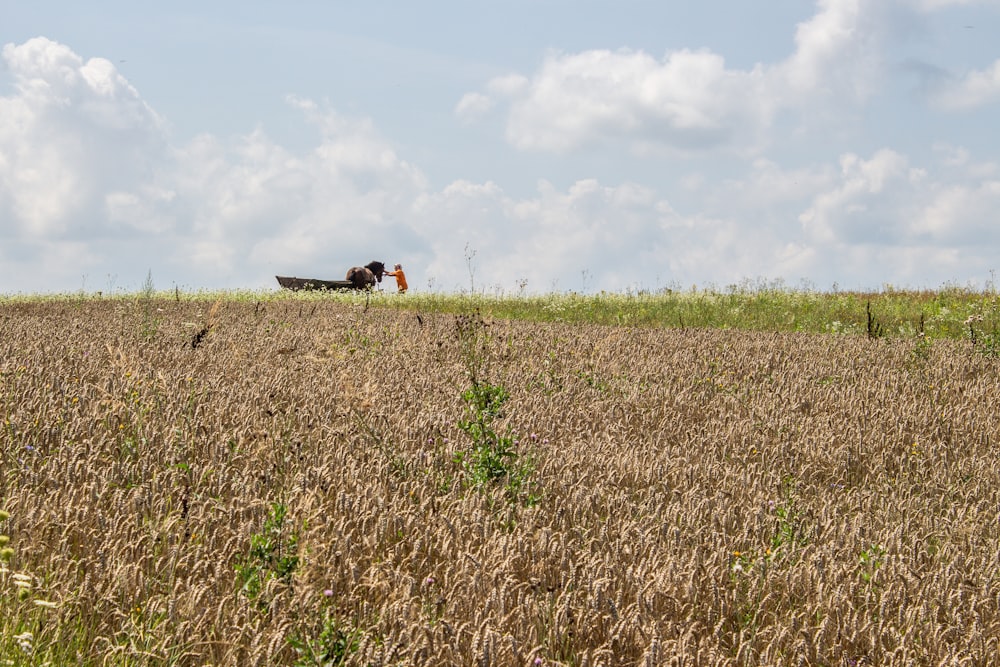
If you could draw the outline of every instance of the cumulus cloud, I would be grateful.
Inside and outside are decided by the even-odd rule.
[[[86,61],[68,47],[43,37],[19,45],[7,44],[1,53],[13,83],[12,94],[0,97],[0,236],[3,240],[5,284],[23,282],[18,276],[39,274],[40,267],[50,267],[42,276],[53,285],[79,281],[79,275],[144,275],[149,267],[174,276],[174,280],[225,286],[245,285],[248,280],[265,281],[267,271],[316,270],[328,275],[369,260],[376,247],[393,238],[414,239],[403,223],[416,195],[427,186],[421,172],[400,157],[367,118],[348,118],[304,99],[288,99],[320,136],[314,149],[295,154],[269,138],[261,128],[227,139],[204,134],[183,145],[172,145],[165,123],[109,61],[96,57]]]
[[[805,243],[815,248],[823,263],[822,272],[834,279],[837,271],[846,276],[867,276],[869,286],[881,275],[892,274],[897,280],[912,286],[934,287],[951,280],[953,276],[976,272],[982,275],[993,268],[990,259],[975,250],[998,243],[1000,235],[991,214],[1000,203],[1000,179],[995,178],[997,164],[972,164],[964,149],[952,149],[929,167],[915,166],[906,155],[884,148],[866,158],[852,153],[841,157],[839,171],[829,173],[799,216]]]
[[[875,83],[880,77],[878,41],[881,32],[879,19],[884,18],[878,4],[863,0],[819,0],[817,13],[809,20],[798,25],[795,34],[796,51],[786,60],[769,71],[776,87],[788,87],[795,98],[780,100],[784,104],[799,103],[811,96],[821,94],[826,99],[830,96],[847,95],[856,100],[863,100],[871,94]]]
[[[713,146],[728,142],[740,126],[766,123],[770,116],[768,101],[759,94],[762,82],[760,71],[737,74],[727,70],[721,56],[705,51],[677,51],[660,60],[642,52],[597,50],[574,54],[550,54],[529,85],[521,88],[512,102],[507,130],[508,140],[518,148],[563,151],[592,141],[625,140],[638,152],[658,143],[685,149]]]
[[[728,66],[722,54],[706,50],[679,49],[660,56],[630,49],[548,53],[532,75],[511,74],[488,81],[483,91],[467,93],[455,109],[464,121],[472,120],[493,108],[506,108],[506,140],[517,149],[561,153],[587,146],[614,146],[640,155],[664,149],[685,152],[702,152],[721,148],[758,154],[780,118],[793,126],[840,122],[881,93],[892,69],[887,59],[889,34],[898,29],[899,17],[940,11],[950,6],[989,3],[955,0],[928,0],[917,4],[868,2],[864,0],[817,0],[814,15],[794,28],[794,50],[783,60],[742,69]],[[923,80],[929,102],[941,110],[958,111],[978,108],[1000,100],[1000,62],[954,75],[933,64],[910,58],[903,67]]]
[[[483,94],[474,92],[465,94],[460,100],[456,106],[455,111],[459,118],[466,120],[471,120],[484,114],[494,106],[494,101],[489,97]]]
[[[895,149],[853,150],[788,167],[775,158],[727,161],[726,179],[691,167],[676,178],[618,179],[574,177],[558,185],[542,177],[531,192],[514,194],[501,181],[459,179],[434,189],[419,167],[408,161],[370,118],[346,115],[305,97],[288,97],[289,111],[316,133],[312,148],[291,150],[258,126],[226,138],[208,134],[174,145],[166,124],[108,61],[81,58],[66,46],[41,38],[2,49],[13,87],[0,101],[0,279],[1,288],[68,290],[84,281],[95,290],[117,274],[123,287],[137,287],[150,269],[157,280],[209,287],[274,287],[274,273],[338,278],[351,265],[374,259],[407,264],[413,289],[516,289],[652,289],[674,285],[737,283],[749,277],[808,277],[822,286],[852,278],[860,286],[878,285],[889,272],[895,280],[933,283],[993,268],[981,252],[970,258],[969,248],[998,241],[992,218],[1000,203],[1000,165],[977,158],[975,148],[943,143],[922,163]],[[738,72],[710,51],[676,51],[661,60],[634,50],[550,54],[543,71],[531,78],[511,75],[493,80],[481,95],[511,101],[512,141],[566,151],[586,140],[616,137],[643,151],[643,143],[690,147],[752,142],[750,127],[764,127],[775,118],[775,99],[789,106],[803,90],[867,95],[867,86],[817,76],[853,43],[845,33],[859,6],[830,0],[798,32],[797,58]],[[560,110],[549,137],[536,132],[546,127],[543,111]],[[469,114],[489,110],[474,96],[466,107]]]
[[[370,120],[346,118],[334,112],[303,104],[308,120],[318,128],[322,138],[312,150],[295,154],[274,141],[261,129],[225,142],[207,134],[176,150],[170,184],[177,197],[170,203],[184,240],[176,244],[175,264],[196,264],[220,276],[245,276],[254,269],[282,273],[310,272],[338,278],[350,266],[380,258],[369,256],[395,238],[412,238],[404,225],[412,201],[426,186],[422,173],[397,155],[392,146],[378,135]]]
[[[913,214],[902,205],[906,194],[916,190],[925,174],[920,170],[911,168],[905,156],[884,148],[866,160],[854,154],[846,154],[840,159],[841,172],[839,182],[836,186],[816,197],[811,206],[799,216],[809,238],[819,243],[871,241],[885,243],[898,242],[907,217]]]
[[[927,239],[942,248],[966,249],[984,245],[994,245],[1000,241],[1000,231],[994,222],[994,213],[1000,206],[1000,180],[986,180],[978,182],[959,184],[937,184],[928,195],[926,203],[913,218],[911,229],[913,234],[922,239]]]
[[[586,281],[603,289],[623,289],[653,285],[657,271],[666,277],[670,251],[663,233],[666,224],[676,216],[667,202],[646,187],[629,183],[606,187],[592,179],[583,179],[561,191],[547,181],[540,181],[533,197],[513,198],[495,183],[454,182],[438,193],[429,193],[419,200],[413,213],[428,232],[433,257],[425,269],[443,289],[467,289],[471,287],[511,289],[518,282],[532,291],[582,289]],[[456,275],[456,260],[472,254],[472,267],[457,264],[460,270]]]
[[[510,105],[506,133],[508,141],[518,149],[562,152],[592,143],[617,142],[640,154],[665,147],[684,151],[755,146],[780,111],[794,109],[820,110],[828,105],[864,101],[876,88],[881,69],[877,45],[882,11],[876,4],[855,0],[819,0],[816,14],[795,29],[795,51],[782,62],[738,69],[728,67],[722,55],[706,50],[677,50],[660,57],[636,50],[593,50],[576,53],[549,53],[534,76],[509,75],[487,82],[486,91],[466,94],[455,111],[468,120],[471,111],[489,108],[503,100]]]
[[[996,60],[991,66],[981,70],[973,70],[959,76],[942,73],[937,76],[931,90],[930,101],[938,108],[951,111],[965,111],[975,109],[1000,100],[1000,60]]]
[[[39,36],[20,45],[7,44],[2,51],[3,61],[11,76],[15,92],[11,97],[0,97],[0,185],[0,211],[5,219],[18,221],[17,232],[39,237],[90,235],[100,231],[100,204],[108,190],[133,188],[137,180],[148,176],[164,150],[164,123],[108,60],[96,57],[86,61],[63,45]],[[13,230],[6,226],[0,233],[10,236]]]
[[[105,62],[85,61],[63,45],[42,39],[3,50],[15,82],[13,94],[0,98],[5,114],[0,115],[3,207],[3,285],[19,284],[18,276],[42,273],[47,283],[31,283],[38,289],[56,289],[88,280],[91,287],[129,275],[134,285],[150,270],[177,283],[225,287],[272,284],[275,272],[337,277],[349,266],[372,259],[416,261],[424,277],[445,289],[463,288],[468,268],[462,260],[472,248],[483,285],[511,284],[515,277],[541,290],[577,284],[582,271],[592,271],[591,285],[609,289],[638,285],[661,268],[666,275],[669,250],[654,240],[678,218],[667,202],[648,188],[631,183],[609,186],[587,178],[562,191],[543,181],[535,197],[513,198],[494,182],[458,181],[432,192],[420,170],[402,158],[369,119],[345,116],[305,98],[291,97],[288,102],[319,134],[315,147],[295,153],[272,139],[262,127],[229,138],[203,134],[181,145],[172,145],[164,122],[143,101],[138,92]],[[497,84],[497,89],[512,90],[521,85],[515,76]],[[626,268],[604,272],[599,266],[611,259]],[[23,187],[32,178],[44,178],[35,189]]]

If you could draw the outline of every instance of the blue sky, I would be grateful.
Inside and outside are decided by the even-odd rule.
[[[275,274],[334,279],[372,259],[404,264],[412,290],[611,291],[773,283],[822,289],[935,288],[947,284],[989,286],[994,279],[1000,243],[1000,0],[645,1],[549,0],[495,2],[178,2],[156,7],[120,2],[0,2],[0,293],[136,290],[150,273],[159,289],[273,288]]]

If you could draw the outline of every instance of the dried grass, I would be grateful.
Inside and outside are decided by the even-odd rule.
[[[463,447],[461,392],[467,384],[453,318],[319,302],[215,303],[157,301],[157,330],[150,336],[140,306],[127,300],[9,304],[0,310],[0,401],[4,410],[0,450],[0,502],[16,552],[10,570],[33,573],[35,597],[59,602],[58,608],[29,612],[0,581],[1,630],[36,621],[35,650],[83,664],[272,665],[304,661],[288,640],[316,638],[329,617],[354,641],[346,664],[556,665],[983,664],[1000,653],[1000,483],[997,363],[957,343],[939,342],[916,364],[909,342],[852,337],[489,322],[486,332],[488,368],[511,395],[505,419],[535,462],[540,501],[532,507],[463,487],[453,453]],[[275,502],[288,507],[288,530],[298,533],[299,566],[290,580],[269,579],[259,605],[240,592],[236,572]]]

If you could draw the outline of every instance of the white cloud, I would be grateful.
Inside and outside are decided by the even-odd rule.
[[[515,281],[527,281],[530,291],[547,291],[551,289],[581,289],[585,271],[604,289],[621,289],[651,282],[656,262],[666,262],[665,250],[660,243],[661,228],[655,195],[647,189],[630,183],[608,188],[592,180],[582,180],[562,192],[543,180],[535,196],[516,201],[491,182],[483,185],[460,182],[424,199],[417,211],[421,218],[438,221],[433,233],[435,261],[426,268],[446,289],[470,287],[463,274],[455,275],[455,259],[465,256],[467,244],[475,252],[480,286],[504,285],[509,290]],[[648,272],[641,267],[649,259]]]
[[[971,71],[959,77],[951,77],[938,82],[931,96],[931,101],[936,107],[951,111],[962,111],[974,109],[1000,100],[1000,60],[996,60],[992,65],[985,69]]]
[[[880,276],[893,276],[892,281],[911,286],[936,287],[962,275],[983,275],[994,268],[994,258],[979,251],[1000,243],[1000,228],[995,224],[994,213],[1000,205],[1000,181],[995,176],[995,166],[970,163],[964,149],[953,149],[928,168],[914,166],[906,156],[884,148],[867,159],[850,153],[841,157],[841,170],[813,195],[811,203],[800,215],[805,245],[813,247],[822,261],[820,273],[832,280],[845,280],[844,276],[853,276],[859,283],[875,286]]]
[[[414,167],[401,159],[367,119],[352,119],[305,104],[299,106],[310,111],[309,120],[322,130],[322,141],[306,154],[293,154],[273,141],[260,129],[227,145],[208,135],[177,151],[173,185],[185,211],[176,218],[190,221],[192,238],[197,240],[197,257],[204,258],[205,266],[218,267],[238,275],[249,260],[278,272],[320,272],[337,277],[351,266],[377,257],[368,256],[397,235],[409,236],[401,227],[414,198],[426,187],[423,175]],[[187,244],[179,244],[178,261],[185,259]]]
[[[494,100],[483,94],[474,92],[465,94],[456,106],[455,111],[457,116],[462,119],[470,120],[482,115],[489,111],[494,105]]]
[[[1000,172],[1000,164],[988,161],[984,162],[975,160],[971,150],[963,146],[958,146],[943,142],[937,142],[932,147],[936,158],[945,167],[958,178],[975,182],[995,179]]]
[[[550,54],[529,85],[514,90],[507,130],[508,140],[518,148],[561,152],[593,141],[624,140],[636,151],[648,150],[649,146],[662,145],[686,149],[710,147],[731,142],[742,127],[766,124],[770,117],[769,101],[761,95],[761,74],[760,70],[738,73],[727,70],[721,56],[705,51],[676,51],[660,61],[644,52],[599,50],[572,54]]]
[[[758,158],[751,163],[747,174],[741,178],[724,182],[720,190],[720,196],[730,205],[750,210],[766,210],[782,204],[805,201],[828,186],[832,179],[833,169],[825,165],[785,169],[772,160]]]
[[[0,165],[0,217],[18,222],[18,231],[38,237],[90,235],[100,230],[98,211],[107,189],[128,189],[147,176],[153,162],[157,161],[164,142],[163,122],[107,60],[96,58],[85,61],[65,46],[39,36],[20,45],[7,44],[1,54],[13,80],[15,95],[0,98],[0,154],[5,156]],[[5,228],[0,233],[9,236],[13,230]]]
[[[838,184],[817,196],[810,207],[799,216],[808,238],[818,243],[844,242],[849,243],[868,241],[887,243],[902,241],[901,232],[905,231],[906,218],[912,215],[904,195],[916,192],[924,173],[910,167],[905,156],[884,148],[867,160],[853,154],[846,154],[840,159],[841,171]]]
[[[876,4],[853,0],[819,0],[816,15],[799,25],[795,34],[796,49],[785,61],[742,69],[728,68],[722,55],[706,50],[675,50],[659,58],[639,50],[589,50],[576,53],[549,53],[533,77],[509,75],[487,82],[486,93],[467,93],[456,110],[467,120],[469,109],[482,109],[502,100],[510,101],[506,133],[508,141],[518,149],[563,152],[592,143],[619,143],[640,154],[664,148],[686,151],[724,147],[740,149],[757,146],[781,110],[799,110],[807,115],[864,101],[875,91],[883,70],[878,49],[882,11]]]
[[[853,99],[862,100],[869,96],[881,69],[876,41],[879,35],[879,10],[875,3],[865,0],[818,0],[818,13],[809,20],[798,25],[795,35],[796,50],[786,61],[775,68],[775,85],[788,86],[798,96],[809,96],[817,94],[836,95],[849,94]]]
[[[887,38],[901,12],[936,12],[950,5],[975,3],[931,1],[912,6],[849,0],[817,0],[815,14],[795,28],[793,52],[782,61],[741,69],[728,67],[722,54],[710,51],[675,50],[660,58],[640,50],[589,50],[572,53],[549,53],[532,76],[508,75],[488,81],[483,92],[466,93],[456,110],[467,121],[504,102],[507,109],[506,139],[517,149],[561,153],[589,145],[618,147],[642,155],[664,149],[686,152],[723,148],[758,154],[781,113],[793,124],[838,123],[882,92],[890,69],[886,63]],[[1000,59],[987,67],[950,77],[934,66],[925,65],[920,74],[930,86],[932,104],[943,110],[976,109],[1000,99]],[[910,70],[921,69],[911,62]]]
[[[669,242],[678,252],[670,264],[675,275],[710,275],[717,285],[763,275],[794,281],[802,277],[823,288],[838,282],[853,287],[876,287],[885,282],[933,288],[961,276],[986,275],[993,267],[991,254],[980,251],[1000,243],[1000,230],[993,215],[1000,205],[1000,168],[991,162],[976,162],[963,147],[941,146],[936,159],[925,165],[915,165],[907,156],[889,149],[876,150],[869,156],[845,153],[836,165],[817,164],[808,168],[785,169],[771,161],[757,160],[739,177],[717,184],[700,184],[702,214],[677,217]]]
[[[389,239],[414,237],[403,225],[415,196],[427,187],[421,171],[401,159],[368,118],[348,118],[305,99],[288,99],[318,131],[321,138],[314,149],[296,155],[270,139],[261,128],[229,140],[203,134],[185,145],[172,147],[164,123],[107,59],[84,60],[67,46],[40,37],[19,45],[6,44],[2,55],[12,75],[13,93],[0,98],[0,235],[6,248],[22,248],[2,269],[13,277],[53,256],[77,258],[54,268],[47,278],[57,283],[107,265],[109,273],[145,274],[148,267],[207,284],[245,284],[248,276],[295,269],[340,273],[355,263],[363,263]],[[66,252],[82,239],[89,241],[88,252]],[[121,254],[122,245],[130,243],[131,251]]]
[[[144,234],[160,234],[169,231],[175,224],[171,216],[165,213],[176,198],[176,192],[161,189],[151,185],[143,185],[135,192],[109,192],[105,197],[105,210],[109,223],[118,223],[125,229],[133,229]]]
[[[530,83],[529,79],[519,74],[510,74],[494,78],[488,82],[487,88],[490,93],[498,95],[505,95],[509,96],[516,95],[526,90]]]
[[[953,185],[937,185],[929,195],[928,200],[912,222],[912,232],[941,246],[957,248],[988,244],[992,246],[1000,241],[1000,228],[996,225],[994,214],[1000,207],[1000,179],[973,184]]]
[[[291,150],[259,126],[227,138],[206,134],[173,146],[163,121],[107,61],[86,61],[55,41],[35,41],[3,49],[15,85],[0,107],[0,287],[75,289],[86,275],[90,289],[101,289],[102,276],[125,276],[120,285],[137,287],[151,268],[158,283],[218,287],[274,286],[274,273],[340,278],[349,266],[375,259],[406,264],[415,290],[433,280],[436,289],[515,287],[525,279],[529,290],[652,288],[691,283],[724,285],[755,277],[810,278],[824,288],[836,280],[869,287],[885,280],[938,283],[991,268],[989,254],[968,249],[999,241],[993,217],[1000,204],[1000,165],[957,143],[939,143],[926,162],[916,162],[900,149],[848,150],[838,159],[817,155],[791,166],[778,158],[726,159],[724,180],[706,160],[629,179],[541,177],[535,190],[515,196],[500,180],[457,179],[439,190],[380,132],[373,119],[346,115],[304,97],[288,97],[290,108],[318,135],[312,149]],[[510,99],[513,137],[537,148],[568,149],[587,141],[624,140],[637,150],[652,146],[745,145],[782,110],[801,102],[803,88],[832,85],[815,77],[852,43],[840,29],[851,22],[851,5],[829,2],[799,34],[801,61],[741,71],[728,68],[720,56],[708,51],[676,51],[661,59],[627,50],[550,55],[541,71],[530,80],[516,75],[494,79],[482,96]],[[834,81],[849,96],[864,94],[864,85]],[[27,283],[23,276],[41,273],[48,284]]]

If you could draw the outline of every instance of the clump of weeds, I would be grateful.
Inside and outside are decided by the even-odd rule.
[[[505,416],[504,407],[511,396],[505,387],[488,379],[488,327],[477,312],[471,316],[460,316],[455,323],[461,356],[469,386],[461,393],[466,405],[466,414],[458,423],[459,428],[469,437],[469,447],[456,453],[454,459],[461,467],[470,486],[485,494],[500,487],[511,506],[521,503],[529,507],[537,503],[539,497],[532,488],[531,477],[535,469],[532,459],[518,451],[520,440],[515,436],[511,427],[500,428],[496,422]]]
[[[270,602],[266,594],[269,582],[276,579],[289,586],[292,582],[292,577],[299,565],[298,548],[298,532],[287,529],[286,522],[288,507],[281,503],[272,503],[262,531],[252,536],[249,552],[240,560],[235,569],[241,592],[264,612],[269,608]]]

